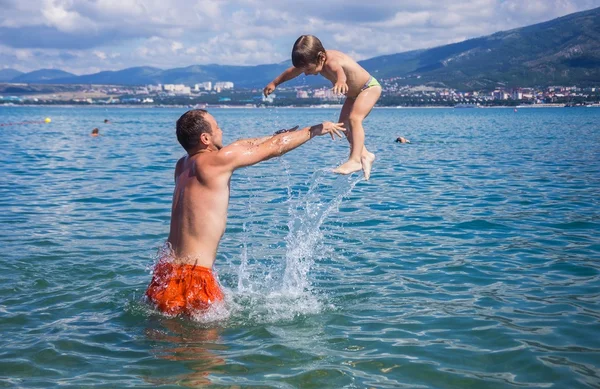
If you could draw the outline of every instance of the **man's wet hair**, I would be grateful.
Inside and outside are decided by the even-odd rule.
[[[318,64],[320,59],[320,52],[324,56],[326,52],[320,40],[316,37],[312,35],[303,35],[298,38],[294,44],[292,52],[292,62],[294,67],[299,68],[303,68],[310,64]]]
[[[206,119],[205,116],[208,112],[202,109],[194,109],[196,110],[191,110],[182,115],[177,121],[176,126],[176,133],[178,141],[186,151],[193,149],[193,148],[198,145],[201,133],[207,133],[212,134],[212,130],[210,124]]]

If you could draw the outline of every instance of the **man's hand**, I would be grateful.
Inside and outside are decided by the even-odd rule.
[[[330,134],[332,139],[335,139],[335,135],[342,137],[342,135],[340,131],[344,132],[347,130],[343,127],[344,123],[323,122],[322,124],[314,126],[310,128],[311,137],[316,136],[321,136],[326,134]]]
[[[334,85],[333,92],[335,94],[341,94],[346,95],[346,94],[348,91],[348,85],[344,82],[339,82],[339,81]]]
[[[276,86],[274,82],[271,82],[264,88],[263,92],[265,97],[266,97],[272,93],[276,88]]]

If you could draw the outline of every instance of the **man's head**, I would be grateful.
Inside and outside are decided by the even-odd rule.
[[[326,52],[320,40],[316,37],[312,35],[301,35],[296,41],[293,47],[292,54],[292,62],[294,67],[303,70],[306,75],[313,74],[318,74],[322,69],[326,59]]]
[[[91,133],[91,136],[98,136],[99,134],[99,130],[98,128],[94,128]]]
[[[178,141],[188,153],[198,150],[204,149],[219,150],[223,147],[222,140],[222,132],[215,120],[207,111],[200,109],[188,111],[179,118],[176,125],[176,132]]]

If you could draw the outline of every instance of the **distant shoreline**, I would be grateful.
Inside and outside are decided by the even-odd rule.
[[[112,104],[108,105],[98,104],[88,104],[84,105],[72,104],[0,104],[0,107],[11,107],[9,108],[21,107],[25,108],[40,107],[75,108],[83,108],[81,107],[95,108],[146,109],[151,108],[155,109],[174,108],[193,109],[191,108],[214,109],[342,109],[342,104],[335,104],[312,106],[248,106],[226,105],[202,106],[176,105],[142,105]],[[531,105],[507,106],[500,105],[494,106],[459,107],[449,106],[421,106],[417,107],[393,106],[374,107],[374,109],[457,109],[461,110],[484,109],[494,109],[498,108],[503,109],[548,108],[565,108],[566,104],[535,104]],[[596,105],[591,106],[596,108]]]

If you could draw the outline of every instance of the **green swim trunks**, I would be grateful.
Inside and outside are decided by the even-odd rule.
[[[379,82],[372,76],[371,75],[369,79],[361,89],[361,91],[363,91],[371,87],[376,86],[381,86]]]

